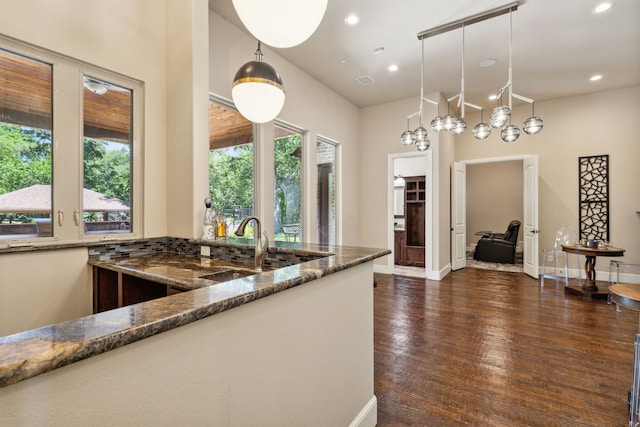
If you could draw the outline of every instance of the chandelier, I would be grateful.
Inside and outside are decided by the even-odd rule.
[[[419,151],[427,150],[430,145],[423,123],[424,117],[423,101],[438,105],[438,114],[430,123],[431,130],[435,132],[449,131],[457,135],[464,133],[468,127],[465,118],[465,106],[471,107],[480,111],[480,122],[473,127],[473,137],[479,140],[485,140],[491,133],[492,128],[502,128],[500,134],[502,140],[506,142],[513,142],[517,140],[520,134],[520,129],[516,126],[511,124],[512,98],[532,104],[532,116],[526,119],[523,124],[523,131],[530,136],[539,133],[543,127],[543,120],[535,115],[534,100],[512,93],[512,12],[516,10],[521,1],[516,1],[506,5],[459,20],[423,31],[416,36],[422,41],[420,110],[407,116],[407,130],[401,134],[401,144],[409,146],[414,144]],[[465,100],[464,83],[464,64],[465,26],[500,16],[509,12],[509,57],[508,82],[501,88],[497,97],[497,106],[492,110],[489,123],[484,122],[483,108]],[[453,30],[462,27],[462,41],[461,88],[459,93],[447,99],[447,113],[444,117],[440,116],[438,103],[424,97],[424,39]],[[410,131],[410,119],[418,115],[420,119],[419,125],[414,131]],[[452,113],[450,109],[450,102],[457,100],[457,110],[459,117]],[[502,105],[502,99],[506,91],[508,99],[508,105]]]

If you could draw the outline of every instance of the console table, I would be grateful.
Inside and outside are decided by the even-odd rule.
[[[585,280],[581,286],[570,285],[565,287],[565,292],[575,294],[587,299],[606,298],[609,292],[605,289],[599,290],[596,284],[596,273],[595,269],[596,261],[596,257],[600,256],[613,257],[623,256],[625,250],[613,247],[601,248],[591,248],[583,246],[573,245],[562,245],[562,251],[573,254],[584,255],[586,259],[585,264]]]

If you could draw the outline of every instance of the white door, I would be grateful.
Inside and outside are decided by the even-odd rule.
[[[452,270],[457,270],[466,267],[466,165],[459,162],[454,162],[451,173],[452,191],[451,222]]]
[[[538,254],[539,250],[538,209],[538,155],[533,155],[523,159],[523,204],[524,202],[523,210],[524,214],[523,223],[523,235],[524,243],[523,254],[524,272],[528,275],[534,278],[539,278],[539,263]]]

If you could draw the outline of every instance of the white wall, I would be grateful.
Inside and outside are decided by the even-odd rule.
[[[360,243],[358,222],[361,212],[358,197],[360,160],[361,154],[358,121],[358,108],[282,58],[268,46],[262,45],[264,61],[273,66],[283,78],[286,96],[285,105],[277,118],[307,131],[309,135],[303,150],[307,168],[303,172],[305,180],[303,194],[309,207],[304,213],[305,241],[317,241],[316,201],[317,175],[316,166],[316,136],[321,135],[341,144],[338,164],[339,178],[342,184],[340,199],[342,206],[341,213],[342,244],[355,245]],[[231,87],[236,71],[244,64],[252,60],[257,46],[254,38],[211,11],[209,22],[210,32],[210,91],[231,100]],[[258,210],[269,230],[273,230],[273,168],[272,151],[273,130],[271,123],[259,127],[258,141],[260,154],[259,177],[256,185],[258,196]]]

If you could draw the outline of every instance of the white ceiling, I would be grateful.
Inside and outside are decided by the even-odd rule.
[[[277,53],[356,105],[362,107],[419,96],[421,43],[416,37],[419,32],[507,4],[514,0],[475,0],[329,0],[326,13],[317,31],[304,44],[288,49],[275,49]],[[613,9],[598,15],[590,13],[600,0],[525,0],[513,14],[513,92],[540,101],[640,84],[640,0],[616,0]],[[497,92],[508,81],[509,14],[465,27],[465,100],[489,108],[496,104],[487,97]],[[441,92],[448,98],[459,92],[461,85],[462,29],[459,29],[425,39],[425,93]],[[240,28],[245,29],[236,14],[231,0],[210,0],[210,9]],[[350,13],[358,14],[360,21],[356,26],[347,26],[343,19]],[[366,74],[375,80],[373,85],[362,86],[355,79]],[[498,64],[487,68],[479,67],[480,60],[495,58]],[[588,80],[595,73],[604,77],[595,83]],[[391,72],[386,69],[392,63],[398,65],[399,71]],[[372,51],[379,47],[385,48],[382,54],[373,56]]]

